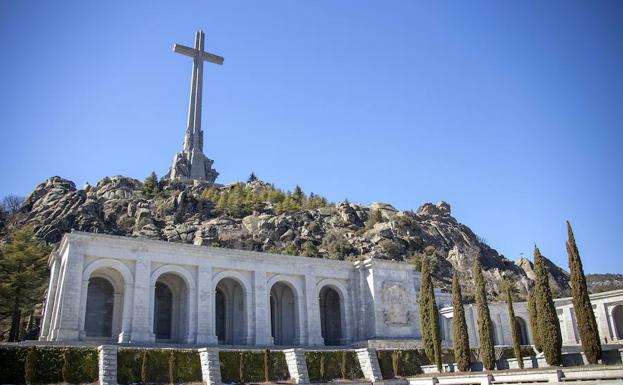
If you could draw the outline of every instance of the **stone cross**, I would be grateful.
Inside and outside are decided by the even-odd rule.
[[[180,44],[175,44],[173,51],[193,58],[193,68],[191,80],[190,102],[189,106],[188,125],[184,143],[184,152],[189,153],[193,151],[203,153],[203,134],[201,128],[202,91],[203,75],[203,62],[207,61],[215,64],[222,65],[224,61],[224,58],[204,51],[204,40],[205,34],[200,30],[196,32],[194,49]]]

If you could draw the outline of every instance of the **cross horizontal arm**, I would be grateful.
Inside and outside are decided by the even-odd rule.
[[[173,48],[174,52],[182,54],[191,57],[195,57],[199,51],[189,47],[179,44],[175,44]],[[224,58],[204,51],[205,52],[200,52],[202,60],[211,62],[212,63],[222,65],[224,61]]]

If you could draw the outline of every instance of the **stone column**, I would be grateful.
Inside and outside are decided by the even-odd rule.
[[[58,279],[60,267],[60,262],[58,256],[55,251],[52,255],[52,265],[50,271],[50,279],[46,301],[45,309],[41,327],[41,333],[39,339],[43,341],[48,340],[48,334],[49,334],[53,311],[55,303],[55,298],[58,285]]]
[[[212,288],[212,266],[199,266],[198,269],[197,292],[197,344],[217,344],[217,339],[214,324],[215,319],[214,304],[214,291]]]
[[[152,327],[150,324],[150,318],[151,299],[153,295],[150,290],[151,261],[139,260],[136,261],[136,268],[134,280],[134,293],[131,336],[133,342],[153,342]]]
[[[317,292],[316,281],[316,276],[311,273],[305,274],[305,297],[307,316],[307,325],[308,345],[324,345],[324,343],[321,332],[321,325],[319,303],[319,293]]]
[[[221,385],[222,381],[221,376],[220,366],[219,353],[218,349],[214,348],[203,348],[199,350],[203,383],[207,385]]]
[[[305,353],[303,349],[285,349],[284,352],[290,376],[294,383],[299,384],[308,384],[310,383],[305,357]]]
[[[267,277],[265,271],[255,271],[254,276],[255,317],[255,337],[255,345],[272,345],[272,338],[270,334],[271,327],[270,324],[270,313],[269,294],[267,291]]]
[[[84,261],[84,251],[82,245],[77,243],[68,247],[66,259],[66,266],[64,278],[64,289],[62,296],[61,307],[59,317],[59,327],[57,333],[57,340],[62,341],[74,341],[79,339],[81,326],[80,324],[81,316],[85,310],[81,309],[82,289],[82,277]]]
[[[99,363],[99,385],[117,385],[117,347],[113,345],[103,345],[98,347]]]
[[[370,348],[364,348],[360,349],[356,349],[357,356],[360,364],[360,367],[366,380],[372,382],[376,382],[383,381],[383,379],[379,364],[376,353],[376,349]]]

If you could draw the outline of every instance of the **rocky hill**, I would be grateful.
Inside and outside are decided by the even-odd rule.
[[[623,274],[587,274],[586,276],[588,289],[592,293],[596,293],[614,290],[623,289]]]
[[[507,259],[482,241],[467,227],[452,217],[450,205],[444,202],[436,204],[426,203],[416,211],[398,211],[389,204],[379,203],[363,206],[346,202],[331,204],[321,197],[312,194],[308,196],[298,189],[292,193],[285,193],[261,181],[220,186],[172,181],[150,181],[144,183],[132,178],[117,176],[103,179],[94,186],[87,185],[78,190],[73,182],[59,177],[53,177],[40,184],[26,199],[15,220],[17,224],[32,224],[40,237],[50,243],[57,243],[65,232],[76,230],[165,240],[211,246],[264,251],[337,259],[352,259],[371,257],[413,262],[417,267],[423,258],[433,259],[433,273],[441,286],[448,288],[453,270],[458,270],[465,279],[468,296],[472,265],[475,257],[481,258],[492,296],[497,290],[497,282],[504,278],[513,280],[521,293],[525,293],[533,278],[532,263],[524,258],[515,263]],[[556,291],[564,295],[568,290],[568,276],[563,270],[551,264],[551,281]]]

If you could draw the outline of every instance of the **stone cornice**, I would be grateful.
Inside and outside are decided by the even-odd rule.
[[[354,269],[353,262],[298,256],[294,256],[261,252],[202,246],[173,242],[95,233],[90,233],[74,231],[63,236],[58,252],[62,255],[70,244],[75,242],[84,243],[95,246],[103,246],[117,249],[121,248],[142,251],[146,253],[152,252],[174,254],[202,258],[224,257],[247,262],[253,262],[292,263],[305,266],[332,267],[343,269]]]

